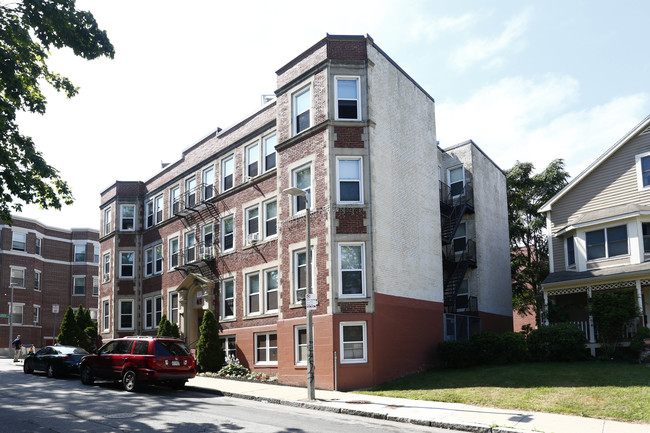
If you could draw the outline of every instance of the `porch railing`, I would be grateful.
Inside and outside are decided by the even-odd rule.
[[[632,339],[641,325],[641,321],[640,318],[635,318],[633,322],[622,330],[621,337],[621,341],[628,341]],[[590,332],[589,321],[571,321],[569,322],[579,327],[584,333],[587,341],[592,341]],[[599,332],[597,326],[594,326],[594,336],[593,341],[598,342],[600,337]]]

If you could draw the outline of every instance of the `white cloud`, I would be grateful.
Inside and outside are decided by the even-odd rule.
[[[419,13],[410,21],[408,34],[411,40],[416,41],[433,41],[439,38],[441,34],[451,32],[459,32],[465,30],[477,21],[477,17],[473,14],[468,13],[460,16],[445,16],[438,18],[433,18],[430,16]]]

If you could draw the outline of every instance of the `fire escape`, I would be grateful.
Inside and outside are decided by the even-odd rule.
[[[458,232],[465,216],[474,213],[472,180],[470,172],[465,171],[465,178],[464,182],[455,183],[450,186],[440,181],[441,238],[442,236],[443,252],[444,289],[444,313],[455,313],[459,311],[470,312],[478,312],[477,298],[469,296],[469,293],[459,293],[468,270],[477,266],[476,259],[476,243],[467,237],[466,228],[462,236]]]

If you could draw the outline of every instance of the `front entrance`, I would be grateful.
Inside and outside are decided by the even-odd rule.
[[[203,318],[205,312],[208,308],[212,309],[214,296],[213,291],[215,286],[214,282],[202,276],[195,274],[188,274],[175,290],[179,293],[179,328],[186,343],[190,349],[195,349],[200,335],[200,328]]]

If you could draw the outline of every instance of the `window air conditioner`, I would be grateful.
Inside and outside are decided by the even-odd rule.
[[[258,242],[259,240],[259,233],[252,233],[247,235],[247,243],[250,244],[254,244]]]

